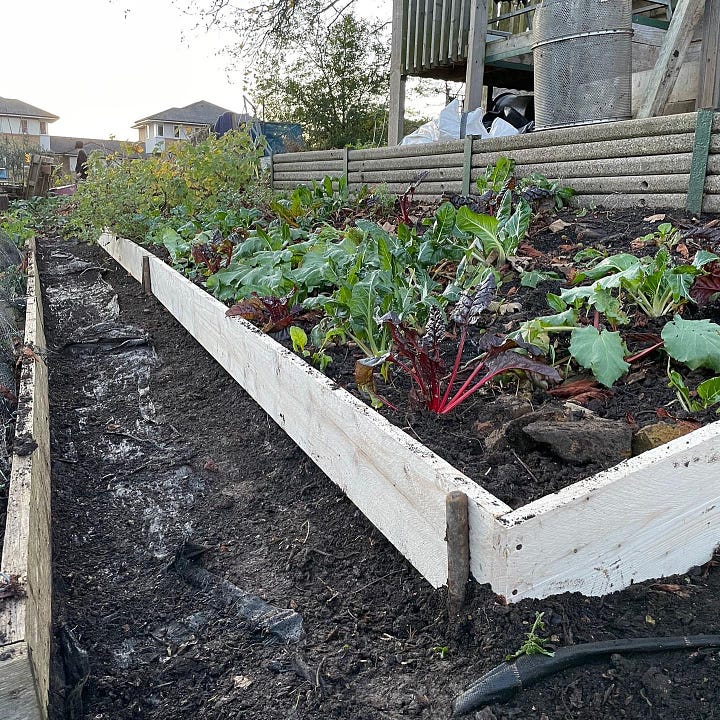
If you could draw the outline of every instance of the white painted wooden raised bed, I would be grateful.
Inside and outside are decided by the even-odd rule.
[[[98,243],[135,278],[141,281],[145,256],[153,294],[312,459],[435,588],[447,582],[446,495],[455,489],[466,493],[469,502],[470,564],[472,576],[512,602],[527,597],[540,598],[567,591],[599,596],[625,587],[633,582],[678,573],[709,560],[720,536],[720,421],[515,510],[498,499],[340,387],[244,320],[225,317],[225,306],[144,249],[127,240],[104,233]]]

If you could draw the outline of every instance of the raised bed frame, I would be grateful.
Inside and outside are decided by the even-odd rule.
[[[0,713],[5,720],[38,720],[47,718],[49,681],[51,624],[50,451],[48,388],[48,370],[44,361],[35,359],[22,365],[15,435],[27,452],[30,440],[38,445],[30,454],[13,455],[2,560],[0,570],[8,575],[17,577],[20,593],[0,600]],[[24,342],[35,349],[45,349],[45,343],[39,275],[35,258],[35,245],[31,242],[28,255],[27,301]]]
[[[541,598],[571,590],[597,596],[623,588],[634,582],[678,573],[709,560],[720,539],[720,421],[515,510],[511,508],[286,349],[242,319],[225,317],[227,307],[153,255],[128,240],[104,233],[98,242],[116,261],[145,286],[263,408],[435,588],[446,583],[448,576],[448,544],[446,538],[446,500],[454,490],[467,494],[471,569],[474,578],[511,602],[527,597]]]

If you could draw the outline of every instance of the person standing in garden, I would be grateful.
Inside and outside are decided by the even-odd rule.
[[[88,156],[83,147],[83,141],[77,140],[75,146],[78,152],[75,170],[76,174],[78,180],[86,180],[88,172],[87,163]]]

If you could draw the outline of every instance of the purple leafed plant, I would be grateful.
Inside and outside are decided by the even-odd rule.
[[[282,297],[272,296],[260,297],[254,292],[247,298],[229,308],[226,312],[227,317],[241,317],[261,327],[262,331],[266,333],[278,333],[296,322],[314,317],[314,313],[303,310],[302,306],[292,303],[295,294],[295,290]]]
[[[390,312],[382,318],[391,333],[393,345],[389,360],[412,378],[415,387],[413,393],[430,412],[445,415],[453,410],[498,375],[513,370],[520,370],[552,382],[559,382],[561,377],[555,368],[533,358],[541,354],[541,350],[533,345],[492,333],[484,334],[475,345],[480,353],[462,368],[462,358],[469,328],[477,323],[483,310],[490,304],[495,292],[494,276],[490,275],[474,292],[463,292],[450,318],[460,329],[457,349],[451,371],[446,376],[446,365],[441,354],[440,346],[445,334],[446,327],[439,308],[432,308],[424,335],[400,321],[396,314]],[[529,354],[519,354],[518,349],[524,350]]]

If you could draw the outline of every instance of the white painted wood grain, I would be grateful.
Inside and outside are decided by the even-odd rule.
[[[42,711],[35,692],[31,666],[26,643],[20,642],[13,645],[0,647],[0,700],[0,716],[5,720],[42,720],[45,716]]]
[[[613,468],[518,509],[503,518],[508,527],[500,553],[506,560],[506,576],[497,590],[512,600],[576,591],[588,595],[601,595],[626,587],[631,583],[687,571],[690,567],[706,562],[720,541],[720,422],[716,422],[658,448],[626,461]]]
[[[268,413],[392,543],[436,588],[447,580],[447,554],[445,540],[445,497],[449,491],[460,490],[468,494],[477,547],[489,548],[498,517],[509,511],[507,506],[342,388],[242,319],[225,317],[226,307],[157,258],[149,256],[153,294]],[[149,253],[128,241],[103,235],[98,243],[137,279],[141,278],[142,256]]]

